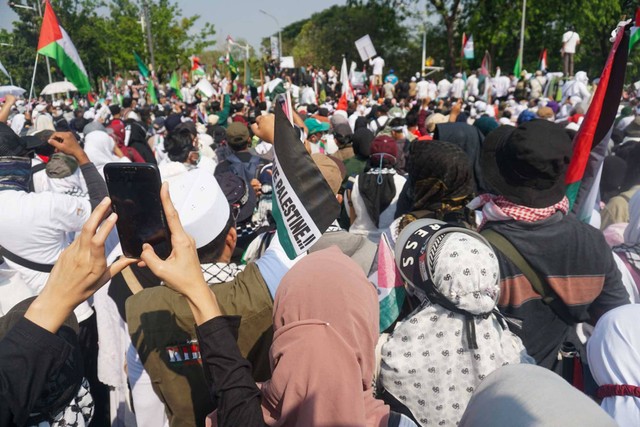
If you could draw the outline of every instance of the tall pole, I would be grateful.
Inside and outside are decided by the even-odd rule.
[[[155,59],[154,56],[153,43],[151,29],[151,19],[149,11],[148,4],[147,0],[142,0],[144,19],[145,23],[148,46],[151,64],[153,69],[153,72],[156,73]]]
[[[49,83],[50,84],[52,83],[52,79],[51,75],[49,57],[47,56],[45,56],[47,68],[47,71]],[[42,19],[42,14],[41,5],[39,0],[36,0],[37,8],[39,15]]]
[[[31,102],[34,86],[36,73],[38,60],[39,55],[37,52],[34,65],[34,69],[32,79],[31,86],[29,94],[29,105]]]
[[[279,22],[277,18],[276,17],[261,9],[259,11],[263,14],[273,19],[275,22],[278,28],[278,32],[279,56],[281,57],[285,55],[283,55],[282,46],[281,27]]]
[[[423,35],[422,52],[421,74],[421,78],[425,76],[426,56],[426,26],[425,26]]]
[[[522,68],[523,60],[524,37],[525,26],[526,10],[526,6],[527,0],[523,0],[522,16],[521,27],[520,41],[519,54],[519,60]],[[517,79],[520,76],[516,76]]]

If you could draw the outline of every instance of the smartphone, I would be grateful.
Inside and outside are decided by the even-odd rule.
[[[157,255],[162,259],[166,259],[171,252],[170,233],[164,213],[160,197],[161,180],[157,166],[149,163],[109,163],[104,166],[104,174],[109,194],[112,201],[112,209],[118,216],[116,225],[124,256],[131,258],[139,258],[142,251],[142,244],[147,243],[152,245]]]

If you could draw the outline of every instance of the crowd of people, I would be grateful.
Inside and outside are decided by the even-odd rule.
[[[371,84],[344,88],[335,66],[326,71],[309,66],[290,72],[266,68],[271,77],[259,88],[245,87],[212,72],[205,86],[184,77],[178,88],[159,84],[156,103],[140,82],[117,77],[94,104],[79,98],[27,100],[8,95],[0,102],[0,425],[55,426],[403,426],[640,426],[639,332],[632,326],[640,312],[640,102],[633,91],[623,93],[595,187],[599,189],[588,223],[577,218],[566,195],[565,177],[573,152],[572,140],[581,127],[597,85],[582,70],[572,76],[540,71],[517,76],[473,70],[434,80],[420,74],[401,79],[378,58],[371,61]],[[274,211],[275,116],[278,97],[288,93],[292,99],[292,120],[317,172],[324,178],[342,209],[310,251],[290,260],[280,242]],[[157,164],[163,184],[160,196],[171,234],[172,252],[164,261],[145,243],[139,260],[123,256],[104,178],[104,165],[115,162]],[[396,283],[392,297],[397,311],[389,322],[383,285],[384,281]]]

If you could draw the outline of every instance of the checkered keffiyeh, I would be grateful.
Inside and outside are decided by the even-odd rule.
[[[488,221],[501,221],[514,220],[528,222],[534,222],[546,219],[558,211],[567,214],[569,209],[569,202],[566,196],[559,202],[551,206],[543,208],[533,208],[512,203],[502,196],[498,196],[489,194],[483,194],[472,200],[467,206],[470,210],[475,210],[481,207],[483,218],[477,230],[481,230]]]

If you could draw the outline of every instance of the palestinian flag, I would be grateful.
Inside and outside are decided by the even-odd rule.
[[[541,52],[540,56],[539,65],[539,70],[544,71],[548,70],[547,69],[547,49],[545,49]]]
[[[573,211],[579,211],[578,205],[584,194],[589,192],[593,182],[589,183],[583,181],[592,149],[599,145],[608,135],[616,117],[617,109],[622,93],[628,56],[629,34],[626,27],[619,27],[613,46],[610,51],[607,61],[600,77],[600,82],[593,97],[580,129],[574,139],[574,151],[566,175],[565,182],[567,186],[566,193]]]
[[[491,57],[488,51],[485,51],[485,53],[481,63],[481,69],[480,74],[485,76],[489,76],[491,71]]]
[[[177,72],[174,70],[172,74],[171,79],[169,85],[175,92],[177,97],[181,100],[183,100],[182,94],[181,91],[181,87],[178,76]]]
[[[273,216],[276,222],[279,241],[290,260],[304,253],[316,242],[339,215],[340,207],[335,196],[301,141],[286,115],[281,103],[277,101],[275,109],[275,124],[274,163],[272,176],[273,182]]]
[[[95,106],[96,102],[96,100],[92,93],[87,93],[87,99],[91,107]]]
[[[377,258],[378,270],[371,275],[368,279],[377,286],[380,312],[380,316],[379,327],[381,332],[390,327],[398,318],[405,298],[405,289],[403,285],[402,277],[395,262],[395,257],[385,234],[382,234],[378,247]]]
[[[149,70],[145,63],[144,62],[134,50],[133,54],[138,67],[140,73],[144,78],[148,78],[150,74]]]
[[[69,36],[66,32],[60,25],[56,16],[52,8],[49,0],[46,0],[45,7],[45,11],[39,38],[37,53],[54,59],[66,78],[73,83],[81,94],[87,94],[90,89],[90,85],[87,73],[78,53]]]
[[[634,24],[631,30],[629,45],[629,50],[630,52],[640,39],[640,7],[638,7],[636,11],[635,19],[634,20]]]
[[[466,41],[463,46],[463,54],[465,59],[474,59],[474,47],[473,36],[470,36]]]
[[[193,54],[190,58],[191,62],[192,65],[191,70],[192,75],[202,76],[206,75],[205,74],[204,68],[201,66],[200,62],[200,58],[194,55]]]
[[[465,57],[464,56],[464,49],[467,43],[467,38],[465,33],[464,32],[462,36],[461,49],[461,58]]]

